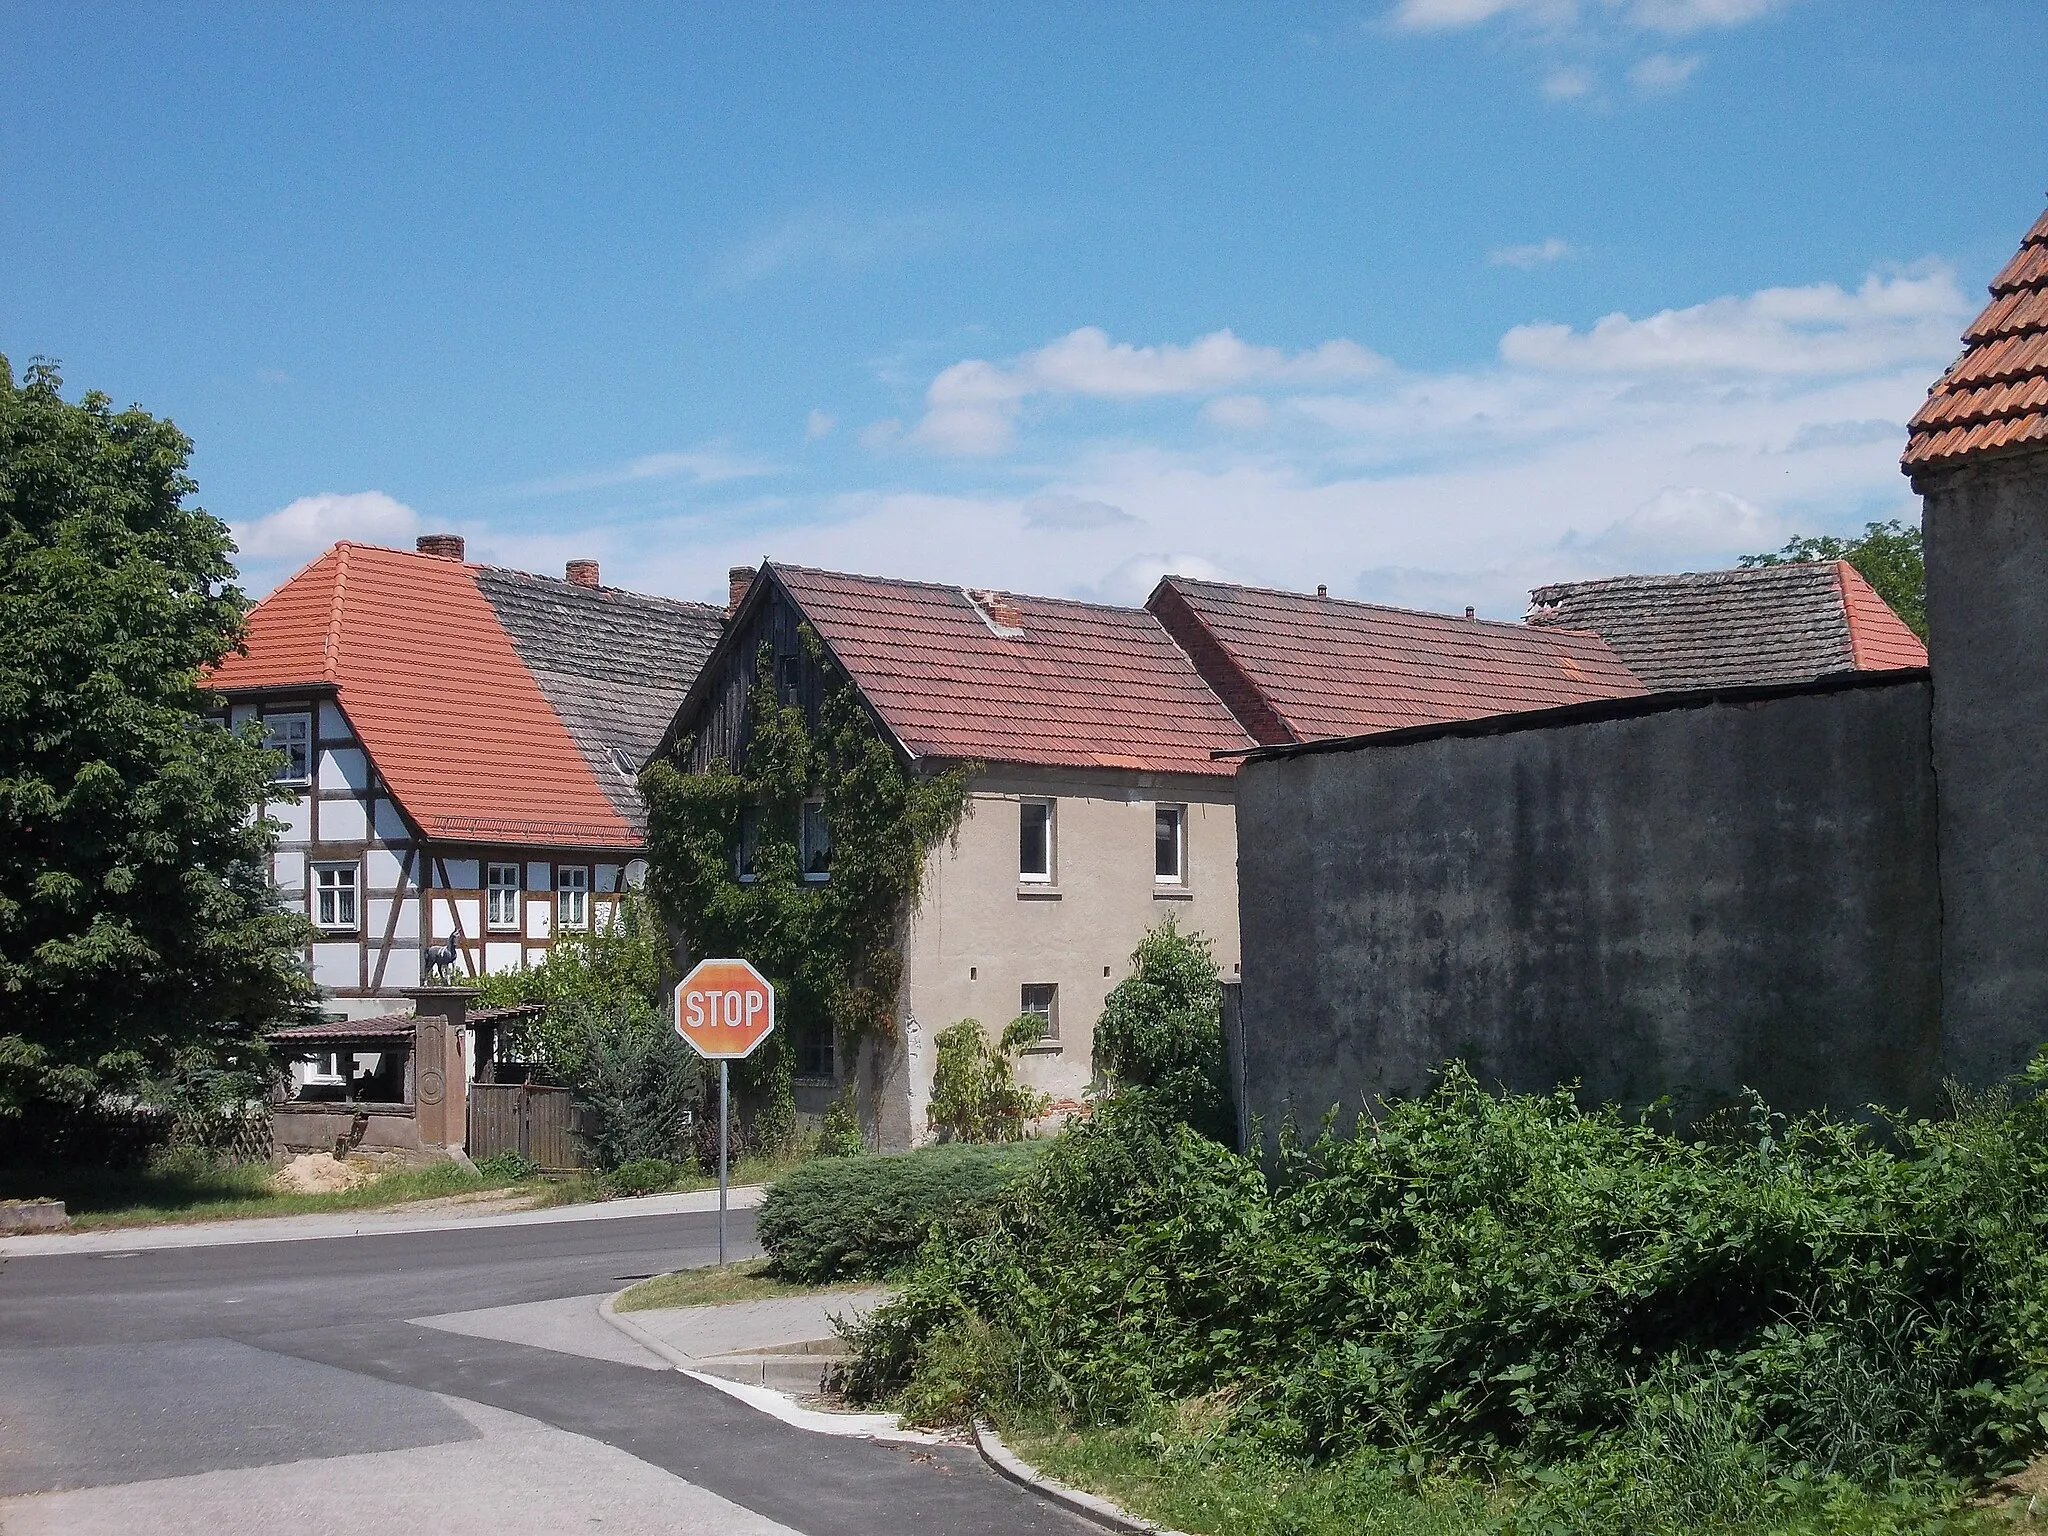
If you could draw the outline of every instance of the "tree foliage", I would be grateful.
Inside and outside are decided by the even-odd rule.
[[[965,811],[972,764],[925,776],[908,769],[879,735],[854,688],[805,629],[804,642],[826,677],[825,697],[813,724],[799,705],[778,702],[766,651],[757,659],[742,762],[716,760],[696,774],[663,760],[648,766],[640,785],[649,813],[649,893],[695,954],[749,959],[778,989],[778,1030],[734,1075],[769,1125],[756,1139],[768,1144],[783,1117],[794,1118],[788,1098],[794,1039],[809,1031],[829,1031],[842,1043],[892,1035],[901,974],[899,924],[916,907],[928,852],[954,831]],[[819,799],[833,840],[829,881],[804,880],[799,855],[800,820],[805,799]],[[741,881],[734,864],[745,820],[754,826],[753,879]]]
[[[609,1172],[643,1160],[680,1161],[690,1156],[691,1122],[704,1097],[698,1059],[674,1031],[629,1017],[623,1010],[611,1011],[582,1007],[571,1014],[581,1037],[574,1049],[580,1064],[575,1093],[580,1113],[576,1136],[595,1165]]]
[[[1131,973],[1111,991],[1095,1030],[1095,1070],[1112,1093],[1136,1089],[1158,1111],[1220,1141],[1234,1143],[1235,1129],[1229,1091],[1221,1014],[1222,994],[1218,969],[1207,936],[1182,932],[1171,915],[1145,934],[1131,958]]]
[[[226,525],[187,501],[196,488],[186,471],[191,444],[173,425],[134,408],[118,412],[96,391],[67,403],[55,367],[34,363],[19,383],[0,357],[0,1114],[42,1097],[81,1103],[199,1051],[247,1052],[265,1026],[290,1018],[313,995],[301,962],[310,927],[278,906],[267,873],[276,827],[254,815],[270,788],[272,757],[254,736],[208,726],[202,673],[239,645],[242,613]]]
[[[1045,1113],[1050,1101],[1047,1096],[1015,1080],[1015,1057],[1042,1037],[1043,1021],[1028,1013],[1013,1020],[998,1042],[991,1043],[980,1022],[969,1017],[937,1032],[934,1038],[934,1076],[927,1123],[943,1140],[992,1143],[1022,1140],[1029,1121]]]
[[[1925,610],[1925,574],[1921,528],[1896,520],[1869,523],[1863,536],[1852,540],[1834,536],[1798,536],[1776,552],[1742,557],[1740,564],[1750,568],[1811,561],[1847,560],[1924,642],[1928,634]]]
[[[500,1045],[508,1058],[536,1065],[561,1083],[576,1087],[582,1080],[593,1018],[616,1018],[641,1031],[667,1031],[668,984],[671,980],[667,942],[659,919],[644,896],[630,891],[619,903],[616,920],[587,932],[561,932],[540,964],[478,977],[479,1007],[498,1007],[537,1002],[549,1005],[542,1016],[506,1027]]]

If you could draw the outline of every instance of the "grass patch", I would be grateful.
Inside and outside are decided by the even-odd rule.
[[[849,1291],[858,1288],[855,1284],[804,1285],[777,1278],[769,1272],[770,1260],[762,1258],[721,1266],[705,1266],[657,1276],[631,1287],[615,1302],[615,1311],[632,1311],[707,1305]]]
[[[1700,1522],[1676,1506],[1659,1519],[1656,1487],[1639,1488],[1631,1518],[1617,1523],[1614,1510],[1595,1499],[1577,1505],[1565,1490],[1491,1483],[1470,1477],[1416,1476],[1395,1456],[1371,1452],[1317,1465],[1166,1422],[1107,1429],[1073,1429],[1047,1419],[1024,1419],[1003,1425],[1005,1443],[1040,1471],[1074,1487],[1113,1499],[1125,1509],[1191,1536],[1508,1536],[1606,1536],[1615,1531],[1753,1536],[1972,1536],[2048,1529],[2048,1511],[2030,1520],[2024,1498],[2000,1508],[1955,1508],[1912,1497],[1890,1499],[1844,1491],[1797,1500],[1738,1523]]]

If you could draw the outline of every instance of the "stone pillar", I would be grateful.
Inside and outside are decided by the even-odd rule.
[[[478,992],[470,987],[422,987],[405,991],[414,1002],[416,1021],[413,1073],[415,1109],[422,1146],[462,1151],[466,1145],[467,1117],[467,1076],[464,1053],[467,1008]]]
[[[1989,1086],[2014,1072],[2048,1039],[2048,451],[1975,459],[1914,474],[1923,498],[1942,914],[1942,1011],[1943,1071],[1973,1086]]]

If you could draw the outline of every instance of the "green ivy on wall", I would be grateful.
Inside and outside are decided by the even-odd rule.
[[[795,1041],[809,1031],[829,1029],[842,1048],[893,1034],[901,973],[901,923],[920,898],[926,855],[960,826],[977,763],[926,776],[906,769],[876,728],[852,685],[806,626],[802,641],[826,683],[814,725],[799,704],[778,702],[766,646],[757,659],[742,761],[716,760],[695,774],[683,769],[691,744],[646,769],[639,784],[648,809],[648,891],[665,917],[684,934],[692,956],[736,956],[751,960],[778,988],[777,1034],[742,1067],[736,1091],[746,1096],[760,1142],[785,1136],[794,1119],[790,1089]],[[800,855],[801,810],[806,799],[819,799],[832,842],[829,880],[805,880]],[[736,855],[746,821],[752,819],[753,879],[738,879]]]

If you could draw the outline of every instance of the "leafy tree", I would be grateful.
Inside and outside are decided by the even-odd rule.
[[[1114,1093],[1136,1088],[1160,1111],[1221,1142],[1235,1139],[1221,1019],[1222,994],[1218,970],[1205,935],[1181,932],[1171,915],[1146,934],[1132,955],[1132,971],[1109,995],[1095,1030],[1095,1069]]]
[[[586,933],[561,933],[540,965],[478,978],[479,1006],[494,1007],[536,1002],[550,1005],[545,1015],[507,1028],[503,1038],[504,1049],[513,1058],[540,1066],[556,1079],[573,1087],[582,1081],[590,1015],[614,1015],[644,1032],[669,1029],[664,1013],[669,972],[668,947],[662,925],[643,896],[631,892],[621,901],[616,921]]]
[[[1847,560],[1924,642],[1928,633],[1925,612],[1925,576],[1921,528],[1895,520],[1869,523],[1862,538],[1849,539],[1833,536],[1796,536],[1777,552],[1742,557],[1740,565],[1751,568],[1811,561]]]
[[[301,959],[311,928],[278,906],[266,870],[276,828],[255,813],[269,792],[273,757],[253,734],[209,727],[202,673],[240,644],[242,612],[226,525],[188,502],[190,441],[171,424],[134,407],[117,413],[97,391],[67,403],[54,365],[33,363],[19,384],[0,356],[0,1115],[42,1099],[79,1105],[205,1050],[234,1055],[257,1048],[262,1028],[295,1015],[313,996]]]
[[[676,1160],[687,1154],[685,1124],[703,1097],[696,1055],[672,1030],[648,1027],[623,1013],[577,1008],[570,1011],[583,1037],[577,1050],[583,1064],[576,1096],[581,1113],[577,1136],[598,1168],[609,1171],[646,1159]]]
[[[1048,1097],[1014,1080],[1015,1056],[1042,1038],[1043,1020],[1027,1013],[1013,1020],[993,1047],[979,1022],[969,1017],[936,1033],[934,1079],[927,1123],[946,1140],[968,1142],[1002,1142],[1022,1140],[1027,1122],[1046,1112]]]

